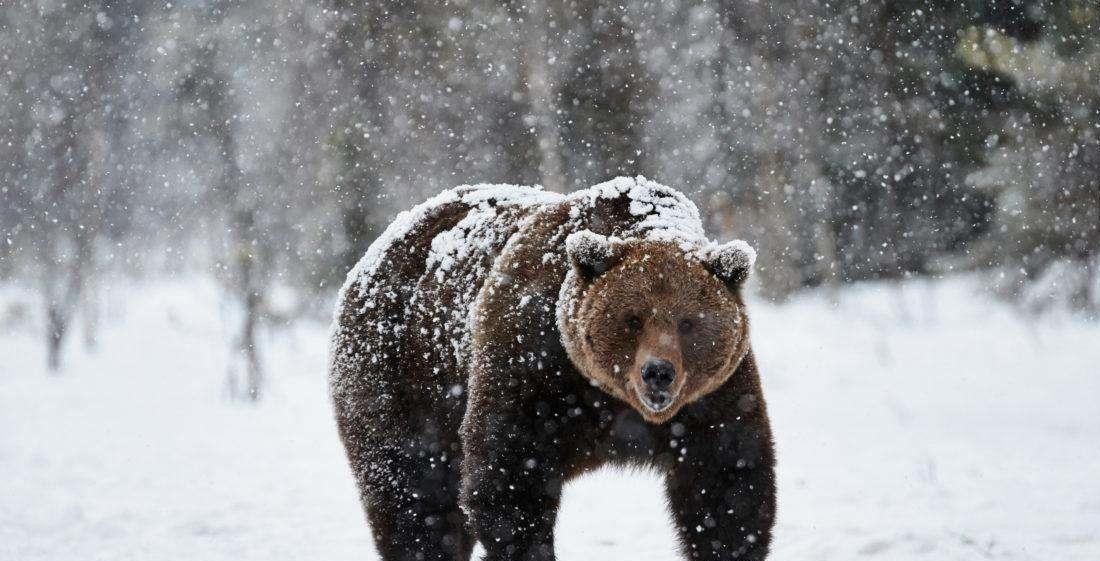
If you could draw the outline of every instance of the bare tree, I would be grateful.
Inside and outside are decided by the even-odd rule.
[[[550,27],[552,16],[548,3],[544,0],[529,0],[518,5],[512,4],[520,21],[520,42],[519,71],[520,87],[525,94],[528,110],[528,119],[534,131],[538,153],[538,174],[542,185],[553,191],[562,191],[565,187],[565,181],[561,142],[560,108],[549,59],[556,56],[556,50],[549,38],[552,29],[560,29],[560,26]]]
[[[128,4],[105,0],[91,5],[63,5],[41,18],[42,32],[40,46],[52,62],[63,66],[38,90],[53,106],[52,116],[44,119],[39,136],[45,146],[46,187],[38,199],[42,219],[38,226],[43,298],[46,309],[47,366],[54,371],[60,369],[63,344],[78,313],[83,319],[84,342],[87,348],[95,347],[97,323],[95,296],[91,290],[97,273],[96,246],[107,219],[107,210],[118,181],[110,178],[109,162],[119,137],[110,133],[111,110],[117,97],[118,86],[113,79],[124,53],[124,39],[134,29],[130,24],[136,8]]]
[[[653,161],[645,151],[644,132],[651,115],[655,85],[644,63],[637,43],[636,16],[628,7],[620,4],[578,3],[576,7],[574,26],[583,46],[573,53],[569,68],[576,69],[563,81],[562,96],[568,126],[563,133],[569,156],[568,163],[570,187],[588,186],[617,175],[654,174]]]
[[[62,345],[69,330],[70,321],[76,308],[91,259],[92,246],[91,233],[80,224],[80,207],[72,205],[72,200],[79,189],[86,162],[80,150],[76,111],[71,107],[55,129],[55,142],[52,147],[50,185],[40,202],[44,211],[44,220],[39,229],[42,270],[42,292],[46,310],[47,367],[52,371],[60,370]]]
[[[88,149],[84,121],[86,112],[93,102],[85,85],[87,75],[79,71],[62,72],[58,68],[60,78],[44,79],[39,87],[40,101],[49,104],[40,121],[38,133],[33,138],[41,138],[44,187],[36,198],[40,220],[37,226],[39,259],[42,266],[41,289],[45,306],[47,365],[50,371],[60,370],[62,348],[80,299],[86,275],[91,274],[94,237],[93,225],[85,221],[84,209],[89,197],[85,184],[88,165]],[[66,60],[83,60],[85,53],[82,42],[89,37],[91,21],[83,6],[65,6],[42,17],[42,55],[62,57]]]
[[[235,357],[228,366],[228,385],[234,397],[258,401],[262,396],[264,377],[257,337],[263,302],[263,273],[259,270],[261,246],[257,224],[257,201],[252,192],[256,188],[247,178],[239,163],[240,153],[235,128],[238,117],[231,79],[218,65],[219,47],[218,38],[210,38],[196,49],[196,62],[181,85],[180,93],[201,108],[206,118],[204,130],[216,146],[220,167],[213,193],[225,216],[227,228],[227,244],[225,257],[228,291],[239,312],[237,331],[232,350]],[[237,368],[243,368],[245,377],[243,391],[236,382]]]

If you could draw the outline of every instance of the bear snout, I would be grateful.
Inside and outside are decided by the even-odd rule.
[[[675,380],[676,373],[673,365],[670,361],[662,359],[649,359],[642,365],[641,370],[642,380],[646,385],[648,390],[655,392],[666,392],[672,385]]]

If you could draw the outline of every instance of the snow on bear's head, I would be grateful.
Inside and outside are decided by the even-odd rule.
[[[748,322],[740,292],[754,262],[755,252],[743,241],[692,249],[678,242],[606,237],[586,230],[569,235],[565,244],[571,267],[563,286],[558,312],[558,322],[568,354],[581,373],[608,392],[634,407],[650,423],[662,423],[673,417],[683,406],[711,393],[730,377],[746,354]]]

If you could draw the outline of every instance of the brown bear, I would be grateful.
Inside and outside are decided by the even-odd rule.
[[[566,195],[517,186],[472,186],[447,191],[399,216],[351,272],[338,300],[330,359],[330,382],[337,423],[380,554],[388,561],[468,560],[476,538],[490,560],[554,560],[554,525],[564,482],[607,463],[643,466],[665,474],[668,501],[686,559],[765,559],[775,512],[774,455],[769,423],[748,335],[748,319],[740,291],[755,258],[752,249],[740,240],[719,246],[706,240],[697,208],[683,194],[640,177],[618,179]]]

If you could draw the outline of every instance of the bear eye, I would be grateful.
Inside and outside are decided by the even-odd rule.
[[[687,334],[691,332],[694,328],[694,323],[689,319],[685,319],[680,320],[678,326],[678,330],[680,334]]]
[[[642,325],[642,319],[638,315],[634,314],[630,314],[625,317],[625,322],[627,326],[630,330],[635,331],[641,329]]]

